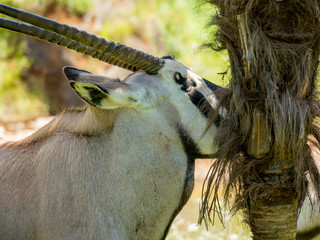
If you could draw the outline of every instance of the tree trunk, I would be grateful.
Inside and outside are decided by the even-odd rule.
[[[290,161],[280,159],[270,159],[268,165],[263,170],[254,169],[255,172],[259,172],[259,175],[244,178],[244,191],[248,192],[246,213],[249,225],[253,235],[253,240],[290,240],[295,239],[297,218],[300,200],[300,194],[297,193],[294,184],[293,170]],[[271,150],[271,143],[268,139],[269,131],[265,126],[267,127],[265,115],[258,110],[256,110],[253,115],[252,131],[249,140],[249,144],[246,152],[248,156],[255,157],[249,161],[257,161],[267,155]]]
[[[232,78],[230,82],[231,94],[226,100],[229,107],[215,140],[220,146],[216,162],[212,167],[203,196],[202,208],[200,214],[200,221],[210,219],[210,213],[220,209],[218,190],[225,174],[229,175],[229,181],[225,187],[225,200],[229,201],[231,195],[235,193],[236,197],[234,209],[244,211],[254,239],[277,239],[282,240],[295,239],[298,210],[306,190],[305,172],[309,172],[315,185],[319,187],[319,175],[307,144],[308,136],[312,133],[319,142],[320,135],[314,124],[319,113],[320,105],[315,95],[315,83],[318,67],[320,26],[318,18],[320,1],[311,0],[272,1],[268,0],[211,0],[219,8],[219,15],[212,21],[220,27],[216,34],[219,49],[227,49],[229,55]],[[210,197],[214,204],[209,203]]]
[[[290,202],[292,201],[278,203],[280,202],[276,201],[266,202],[264,199],[257,199],[250,207],[248,212],[250,227],[252,231],[253,237],[254,240],[290,240],[295,239],[296,233],[296,220],[297,214],[298,202]],[[283,196],[277,195],[278,198],[282,199],[287,196]]]

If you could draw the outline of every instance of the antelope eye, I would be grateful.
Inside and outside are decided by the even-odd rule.
[[[180,85],[181,85],[181,90],[182,90],[186,92],[190,91],[191,88],[196,86],[196,83],[189,77],[184,78],[181,74],[182,73],[176,72],[174,75],[175,82]]]
[[[186,77],[185,79],[181,74],[182,73],[176,72],[174,75],[174,79],[177,84],[181,85],[185,85],[186,81]]]

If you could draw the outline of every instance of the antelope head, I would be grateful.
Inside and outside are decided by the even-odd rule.
[[[220,99],[217,98],[222,94],[215,94],[215,91],[219,92],[220,87],[200,77],[189,68],[170,57],[159,58],[119,43],[115,43],[96,36],[67,25],[27,12],[6,5],[0,4],[0,13],[1,13],[21,21],[0,18],[0,27],[15,31],[60,45],[108,63],[137,73],[129,76],[123,81],[94,75],[86,71],[68,67],[64,69],[65,74],[70,81],[71,86],[75,89],[79,96],[90,104],[103,109],[114,109],[123,106],[135,108],[152,108],[157,102],[167,98],[172,98],[171,103],[178,104],[191,101],[201,112],[202,116],[207,118],[209,111],[216,107]],[[161,87],[165,86],[167,93],[161,95]],[[191,121],[186,118],[191,114],[181,117],[186,121]],[[189,113],[191,109],[184,109],[185,113]],[[195,119],[193,126],[196,127],[197,123]]]
[[[171,58],[165,56],[163,66],[157,74],[152,75],[141,71],[130,75],[123,80],[107,78],[103,76],[95,75],[89,72],[71,67],[64,68],[64,73],[69,80],[72,87],[81,98],[95,108],[107,110],[120,110],[126,114],[133,109],[140,114],[148,112],[157,115],[158,112],[173,124],[176,124],[177,131],[187,135],[193,141],[197,149],[197,157],[210,155],[214,149],[211,141],[215,127],[207,129],[208,115],[216,107],[218,100],[213,92],[219,91],[219,87],[203,79],[191,71],[191,69]],[[147,117],[151,122],[154,117]]]

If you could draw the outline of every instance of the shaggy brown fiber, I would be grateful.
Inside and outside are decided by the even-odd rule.
[[[218,160],[213,164],[208,174],[204,187],[199,221],[213,221],[214,214],[220,212],[219,194],[223,191],[226,202],[235,197],[234,210],[244,209],[252,231],[256,229],[250,218],[255,210],[254,204],[263,201],[265,205],[272,206],[279,205],[282,200],[283,205],[297,206],[292,210],[293,217],[292,224],[295,224],[297,208],[306,191],[305,175],[308,171],[315,186],[319,186],[317,190],[319,195],[320,191],[320,183],[319,174],[311,155],[311,150],[307,144],[310,134],[315,137],[313,144],[319,149],[320,132],[317,126],[320,107],[316,85],[319,60],[320,38],[320,0],[212,0],[209,2],[218,6],[218,14],[214,16],[211,24],[219,26],[211,45],[215,50],[227,49],[229,55],[232,76],[230,82],[231,93],[225,100],[229,106],[227,114],[221,124],[218,135],[214,141],[219,143],[220,149],[216,156]],[[218,44],[214,43],[217,39]]]

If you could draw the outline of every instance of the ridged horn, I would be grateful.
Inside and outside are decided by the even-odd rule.
[[[33,33],[31,29],[26,31],[33,34],[30,35],[51,42],[47,39],[52,39],[52,33],[63,36],[65,41],[71,39],[74,43],[78,43],[104,54],[110,56],[110,59],[114,60],[114,59],[118,60],[122,68],[126,68],[123,66],[130,66],[131,70],[133,69],[138,70],[142,70],[151,74],[156,74],[162,67],[164,63],[162,59],[124,45],[119,43],[115,43],[112,41],[107,41],[103,38],[100,38],[94,35],[70,26],[24,11],[0,3],[0,13],[2,13],[13,18],[20,20],[27,23],[35,26],[33,30],[37,33]],[[14,31],[24,32],[21,28],[25,28],[27,26],[16,24]],[[106,63],[115,64],[107,60]],[[6,24],[12,26],[12,22]],[[25,34],[29,35],[31,34],[26,33]],[[52,42],[57,44],[57,42]],[[3,22],[2,25],[5,25]],[[48,37],[45,35],[48,34]]]
[[[137,68],[126,63],[121,62],[118,60],[106,54],[100,52],[82,44],[66,38],[64,36],[58,35],[53,32],[48,31],[28,24],[7,19],[0,18],[0,27],[24,34],[30,36],[35,37],[39,39],[48,41],[48,42],[63,46],[76,51],[100,60],[111,64],[134,72],[137,71]]]

